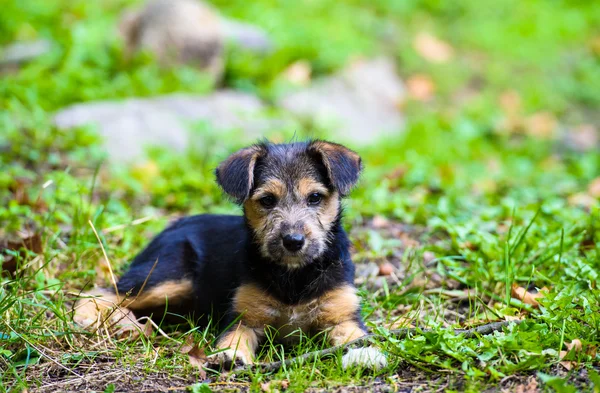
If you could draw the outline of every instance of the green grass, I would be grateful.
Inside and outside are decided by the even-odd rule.
[[[395,58],[402,78],[426,73],[436,86],[436,96],[427,103],[409,99],[404,106],[408,122],[406,132],[375,146],[352,146],[363,155],[366,169],[360,184],[346,203],[346,224],[355,245],[357,264],[390,261],[400,267],[397,280],[364,279],[360,287],[370,327],[383,334],[395,322],[411,323],[434,331],[383,342],[383,349],[390,354],[390,367],[378,375],[341,369],[339,356],[266,374],[254,372],[230,374],[210,381],[209,389],[260,389],[264,383],[277,390],[287,380],[291,391],[347,385],[387,385],[401,389],[420,384],[425,391],[438,389],[478,391],[521,383],[532,374],[546,390],[600,389],[597,351],[600,334],[600,211],[598,201],[582,207],[573,201],[600,173],[599,151],[578,152],[565,145],[563,133],[544,138],[534,136],[527,117],[545,111],[555,118],[564,134],[580,124],[600,124],[597,111],[600,100],[600,8],[595,2],[502,0],[486,4],[473,0],[456,2],[379,0],[259,1],[214,1],[225,14],[258,24],[270,32],[279,49],[262,59],[232,52],[227,64],[226,83],[272,100],[285,88],[277,75],[293,61],[306,58],[317,76],[334,72],[356,56],[386,53]],[[103,252],[89,222],[97,229],[116,273],[122,273],[133,256],[175,215],[206,212],[240,212],[218,190],[211,171],[218,162],[240,145],[214,137],[203,149],[176,156],[167,151],[153,150],[147,163],[115,170],[105,164],[99,139],[89,130],[60,131],[51,126],[52,111],[76,102],[137,96],[150,96],[177,91],[205,93],[212,88],[203,74],[189,68],[161,69],[147,55],[126,61],[112,28],[120,10],[131,1],[10,1],[0,14],[0,39],[4,45],[18,39],[47,38],[54,42],[53,52],[0,79],[0,241],[39,240],[41,247],[1,251],[0,262],[17,261],[21,274],[16,278],[5,276],[0,281],[0,391],[44,390],[76,388],[111,389],[192,386],[200,375],[178,349],[190,333],[196,341],[213,340],[215,331],[184,326],[167,331],[171,340],[156,334],[131,344],[93,336],[74,328],[69,316],[74,298],[85,287],[110,284],[98,266]],[[436,35],[454,47],[454,57],[443,65],[425,61],[413,47],[414,37],[423,30]],[[452,334],[450,329],[518,316],[527,321],[496,334],[469,339]],[[512,283],[529,288],[551,288],[537,309],[511,298]],[[516,128],[504,129],[506,111],[499,102],[508,90],[521,97]],[[574,338],[583,341],[583,350],[566,356],[577,364],[568,373],[559,363],[559,354]],[[276,344],[265,346],[260,361],[278,360],[284,348]],[[301,353],[323,347],[321,340],[306,341],[292,352]],[[390,220],[391,229],[372,226],[375,215]],[[25,227],[36,235],[20,235]],[[316,130],[296,130],[303,136]]]

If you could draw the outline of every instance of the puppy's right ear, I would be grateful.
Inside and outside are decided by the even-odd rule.
[[[264,146],[260,145],[255,145],[238,151],[230,156],[218,166],[215,172],[216,176],[217,182],[226,193],[234,198],[238,204],[243,203],[248,197],[254,182],[254,170],[257,160],[262,156],[266,154],[266,150]]]

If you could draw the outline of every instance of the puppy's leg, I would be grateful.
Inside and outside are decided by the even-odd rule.
[[[364,336],[367,332],[360,317],[360,302],[355,289],[349,285],[335,289],[325,294],[320,300],[320,314],[319,321],[323,328],[330,328],[328,335],[331,345],[342,345]],[[350,348],[342,359],[342,364],[344,369],[354,366],[360,366],[375,369],[381,369],[387,365],[387,358],[377,348],[371,346],[364,348]]]
[[[240,365],[251,364],[255,353],[259,343],[259,336],[263,333],[258,329],[251,328],[239,322],[219,339],[216,345],[217,349],[222,351],[212,356],[210,363],[219,364],[226,368],[230,368],[232,364]]]
[[[144,325],[140,324],[133,312],[138,312],[143,315],[145,310],[154,309],[164,307],[168,304],[176,305],[189,299],[193,290],[192,280],[186,279],[165,281],[148,288],[143,287],[134,296],[119,292],[119,296],[110,290],[102,289],[97,289],[85,294],[87,297],[78,301],[75,306],[75,310],[73,319],[76,324],[88,329],[95,330],[104,325],[110,328],[117,328],[117,335],[135,338],[144,332]]]
[[[90,330],[96,330],[103,326],[111,328],[118,328],[117,336],[123,336],[128,332],[130,336],[137,337],[143,330],[144,326],[137,321],[132,311],[122,305],[123,301],[119,296],[109,290],[103,289],[96,289],[84,294],[85,298],[79,300],[75,303],[73,320],[76,324]]]
[[[237,363],[251,364],[259,342],[264,336],[264,328],[268,325],[273,325],[281,307],[280,303],[264,290],[253,284],[244,284],[237,288],[232,304],[230,316],[234,321],[237,316],[240,321],[235,325],[219,339],[216,345],[217,349],[225,349],[225,351],[214,355],[214,363],[219,363],[227,367],[233,360]]]

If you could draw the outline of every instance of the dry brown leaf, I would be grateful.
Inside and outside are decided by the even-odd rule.
[[[569,351],[574,350],[575,352],[579,352],[581,351],[583,347],[582,343],[579,339],[575,339],[570,343],[565,343],[565,345]]]
[[[289,381],[287,380],[282,380],[281,383],[281,387],[283,390],[287,390],[289,387]]]
[[[190,364],[198,368],[201,380],[206,378],[206,372],[203,367],[207,364],[208,358],[205,353],[204,349],[199,347],[199,345],[195,343],[192,336],[187,336],[187,337],[184,343],[180,348],[180,352],[188,355],[189,360]]]
[[[593,197],[586,193],[579,193],[571,195],[567,199],[569,205],[574,206],[582,207],[588,209],[589,209],[593,206],[598,203],[598,199]]]
[[[562,360],[571,352],[581,352],[583,347],[582,343],[579,339],[575,339],[570,343],[565,343],[566,348],[567,346],[567,351],[561,350],[559,354],[559,359],[561,359],[560,363],[566,370],[570,370],[577,365],[577,361],[566,360]]]
[[[373,219],[371,224],[374,229],[381,229],[388,228],[390,225],[390,221],[386,218],[380,215],[374,215]]]
[[[410,96],[416,100],[424,102],[430,101],[433,97],[435,92],[435,85],[433,81],[429,76],[422,74],[417,74],[410,77],[406,82],[408,92]]]
[[[539,112],[530,116],[526,119],[525,126],[525,130],[528,135],[542,139],[550,139],[554,137],[556,133],[558,123],[556,118],[553,113],[547,112]]]
[[[535,307],[539,307],[539,303],[537,299],[544,297],[544,292],[546,292],[550,289],[544,287],[536,293],[532,293],[528,292],[525,288],[521,287],[516,284],[513,284],[511,290],[512,297],[522,301],[523,303],[528,304]]]
[[[574,148],[579,151],[590,151],[597,148],[597,147],[600,142],[600,135],[597,129],[594,125],[590,124],[583,124],[578,126],[571,128],[566,136],[567,143],[568,143]]]
[[[31,180],[24,178],[16,178],[13,182],[9,187],[9,190],[13,193],[13,197],[17,204],[22,205],[26,205],[32,207],[36,211],[47,211],[47,205],[41,198],[41,192],[38,196],[35,201],[32,202],[29,197],[28,190],[31,188],[32,182]]]
[[[266,392],[270,392],[271,390],[271,386],[270,388],[271,382],[269,381],[267,382],[262,382],[260,385],[261,391]]]
[[[514,90],[509,90],[504,92],[500,95],[499,100],[500,106],[506,115],[516,117],[520,115],[522,108],[522,103],[520,94]]]
[[[436,260],[436,256],[434,252],[430,251],[425,251],[423,254],[423,263],[427,266],[428,266]]]
[[[595,198],[600,198],[600,177],[598,177],[593,180],[590,183],[588,187],[588,191],[589,195]]]
[[[536,378],[532,376],[530,376],[527,381],[526,384],[520,384],[514,387],[514,390],[510,390],[513,392],[518,393],[537,393],[539,392],[538,385]]]
[[[395,270],[395,268],[393,264],[389,262],[385,262],[379,265],[379,271],[378,275],[381,276],[388,276],[392,274]]]
[[[9,236],[6,238],[0,238],[0,251],[4,256],[4,260],[0,268],[0,272],[5,271],[11,274],[16,274],[16,259],[11,255],[6,255],[5,250],[17,251],[20,250],[28,250],[38,254],[43,253],[43,245],[40,232],[35,230],[33,227],[26,227]],[[23,251],[19,254],[24,257],[26,253]]]
[[[312,70],[311,66],[309,62],[304,60],[300,60],[293,63],[284,70],[282,75],[285,80],[295,85],[301,86],[305,86],[309,84],[311,80],[311,76]]]
[[[448,61],[453,57],[454,51],[450,45],[429,33],[425,32],[421,32],[416,36],[413,44],[416,51],[425,59],[431,62],[438,63],[443,63]]]

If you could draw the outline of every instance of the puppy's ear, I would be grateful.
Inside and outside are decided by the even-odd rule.
[[[308,147],[309,152],[316,155],[322,162],[327,171],[329,179],[333,187],[343,196],[347,195],[358,180],[362,167],[362,161],[359,155],[355,152],[339,144],[318,140],[310,143]]]
[[[254,170],[257,159],[267,153],[264,146],[260,145],[255,145],[238,151],[230,156],[218,166],[215,172],[216,176],[217,182],[226,193],[234,198],[239,205],[247,199],[254,183]]]

